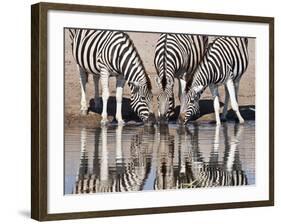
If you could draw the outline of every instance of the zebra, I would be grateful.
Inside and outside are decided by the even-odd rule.
[[[240,163],[239,154],[239,143],[243,134],[243,126],[235,123],[234,128],[235,134],[229,138],[228,133],[228,125],[226,122],[223,127],[224,145],[224,152],[223,161],[219,161],[220,135],[220,126],[216,126],[212,148],[208,157],[203,158],[202,154],[199,147],[200,145],[198,140],[199,134],[199,129],[198,125],[194,125],[194,131],[186,129],[187,135],[190,136],[191,149],[180,148],[186,152],[184,153],[180,152],[187,157],[180,157],[184,159],[184,169],[179,169],[178,179],[176,181],[177,188],[200,188],[224,186],[240,186],[248,184],[248,179],[246,173],[242,168],[242,166],[236,165]],[[204,161],[209,158],[208,162]],[[183,146],[188,144],[182,144]],[[180,163],[182,167],[182,162]]]
[[[209,86],[213,97],[213,102],[216,120],[216,124],[220,125],[221,123],[219,115],[219,109],[220,109],[218,88],[221,84],[225,86],[225,101],[223,110],[222,119],[226,119],[229,97],[231,101],[231,107],[235,112],[239,120],[239,123],[245,123],[239,111],[238,101],[238,92],[240,80],[247,68],[249,59],[248,56],[248,38],[244,37],[217,37],[209,46],[201,62],[195,72],[190,87],[188,87],[182,96],[180,113],[178,121],[185,124],[195,115],[199,112],[199,99],[204,90]]]
[[[118,192],[139,191],[143,190],[148,174],[150,171],[150,159],[147,159],[153,150],[148,145],[141,145],[140,142],[143,142],[143,138],[154,138],[153,132],[145,131],[146,126],[139,129],[131,129],[138,132],[136,133],[132,132],[131,141],[127,142],[122,142],[123,132],[123,125],[118,125],[115,130],[116,141],[114,145],[115,154],[110,152],[110,143],[112,147],[112,143],[108,142],[111,131],[106,125],[96,130],[95,137],[96,141],[95,142],[94,152],[88,150],[93,148],[87,140],[87,130],[83,128],[81,131],[81,142],[80,167],[76,177],[76,179],[72,193],[75,194],[99,193],[106,192]],[[99,150],[99,141],[102,144]],[[129,146],[124,144],[129,143]]]
[[[156,158],[157,163],[156,167],[156,175],[153,186],[155,190],[172,189],[197,188],[202,188],[224,186],[240,186],[248,184],[248,178],[245,171],[242,168],[239,153],[239,143],[243,134],[243,125],[235,124],[234,127],[234,136],[228,137],[228,125],[226,122],[223,127],[224,145],[224,153],[222,161],[219,160],[219,149],[221,148],[220,133],[220,127],[216,126],[211,150],[209,155],[203,157],[200,147],[199,140],[199,126],[195,124],[193,130],[186,128],[185,129],[181,128],[177,129],[175,133],[170,133],[167,126],[165,133],[165,126],[161,130],[160,139],[158,139],[159,151]],[[166,144],[168,140],[170,143]]]
[[[185,88],[191,79],[195,70],[202,58],[208,43],[208,37],[200,35],[174,34],[170,34],[164,33],[160,35],[160,36],[156,45],[155,52],[154,63],[157,73],[156,82],[160,90],[160,92],[157,98],[158,104],[158,114],[161,122],[166,122],[173,113],[174,105],[174,95],[173,91],[174,83],[174,79],[177,78],[179,82],[179,90],[178,95],[179,99]]]
[[[224,144],[224,151],[223,162],[219,161],[220,135],[220,127],[216,125],[212,150],[209,156],[209,162],[206,164],[203,159],[198,147],[199,147],[198,136],[199,133],[198,126],[195,126],[194,134],[191,134],[195,140],[191,141],[193,150],[190,152],[194,155],[191,155],[187,164],[186,169],[188,173],[186,178],[190,181],[187,182],[182,180],[180,182],[183,188],[213,187],[222,186],[242,186],[248,184],[248,179],[246,173],[241,166],[235,165],[240,162],[239,155],[239,143],[243,134],[243,126],[238,125],[234,125],[234,130],[238,130],[229,139],[228,132],[228,127],[227,123],[223,126]]]
[[[109,76],[116,76],[116,100],[117,104],[116,109],[116,119],[120,125],[124,123],[121,112],[122,106],[122,102],[123,88],[127,80],[127,82],[131,91],[131,107],[144,122],[153,122],[154,118],[152,107],[152,88],[150,80],[146,72],[138,52],[128,34],[120,31],[91,30],[89,29],[70,29],[70,37],[72,41],[72,52],[80,74],[81,96],[81,113],[85,115],[88,109],[86,102],[86,84],[88,80],[88,74],[92,74],[95,85],[95,102],[99,107],[99,78],[101,81],[103,107],[101,124],[103,125],[108,123],[107,114],[107,103],[109,96]]]

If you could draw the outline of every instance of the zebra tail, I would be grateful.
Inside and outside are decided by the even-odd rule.
[[[72,41],[77,31],[77,29],[72,28],[70,29],[69,30],[69,35],[71,39]]]

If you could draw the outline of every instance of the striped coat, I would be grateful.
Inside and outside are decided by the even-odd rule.
[[[191,86],[187,88],[183,96],[179,121],[181,123],[187,123],[193,116],[199,112],[199,99],[203,91],[209,86],[213,96],[216,119],[217,124],[220,124],[219,109],[220,109],[219,100],[218,87],[221,85],[225,85],[226,89],[225,108],[224,106],[223,117],[225,118],[227,111],[228,101],[230,97],[232,109],[235,111],[240,123],[243,123],[244,121],[239,111],[237,99],[237,96],[239,88],[239,83],[242,76],[246,70],[248,65],[248,39],[243,37],[219,37],[210,44],[204,56],[202,61],[196,70],[194,74]]]
[[[176,77],[179,81],[179,92],[178,97],[180,98],[182,92],[184,91],[186,83],[189,84],[194,72],[202,58],[205,50],[207,46],[208,38],[205,36],[196,35],[178,34],[161,34],[157,43],[155,51],[155,55],[154,62],[156,70],[158,75],[156,80],[159,87],[160,92],[157,98],[158,100],[158,112],[161,119],[167,119],[173,114],[174,104],[174,97],[173,90],[175,79]]]

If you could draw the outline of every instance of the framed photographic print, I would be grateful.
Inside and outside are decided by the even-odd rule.
[[[274,205],[274,18],[187,12],[47,3],[32,4],[32,50],[32,75],[32,218],[42,221],[50,220],[131,215],[266,206]]]

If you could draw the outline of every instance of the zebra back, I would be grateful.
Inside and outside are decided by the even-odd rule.
[[[194,75],[192,84],[192,88],[199,86],[203,86],[204,89],[211,84],[223,84],[229,79],[235,80],[239,80],[247,68],[249,59],[248,58],[248,39],[243,37],[219,37],[214,40],[212,44],[210,44],[203,58]]]
[[[164,90],[169,81],[173,81],[175,77],[180,76],[181,79],[187,73],[187,77],[191,76],[202,58],[208,42],[208,37],[199,35],[175,34],[161,34],[158,41],[156,46],[155,53],[154,63],[159,77],[161,81],[162,87]]]

